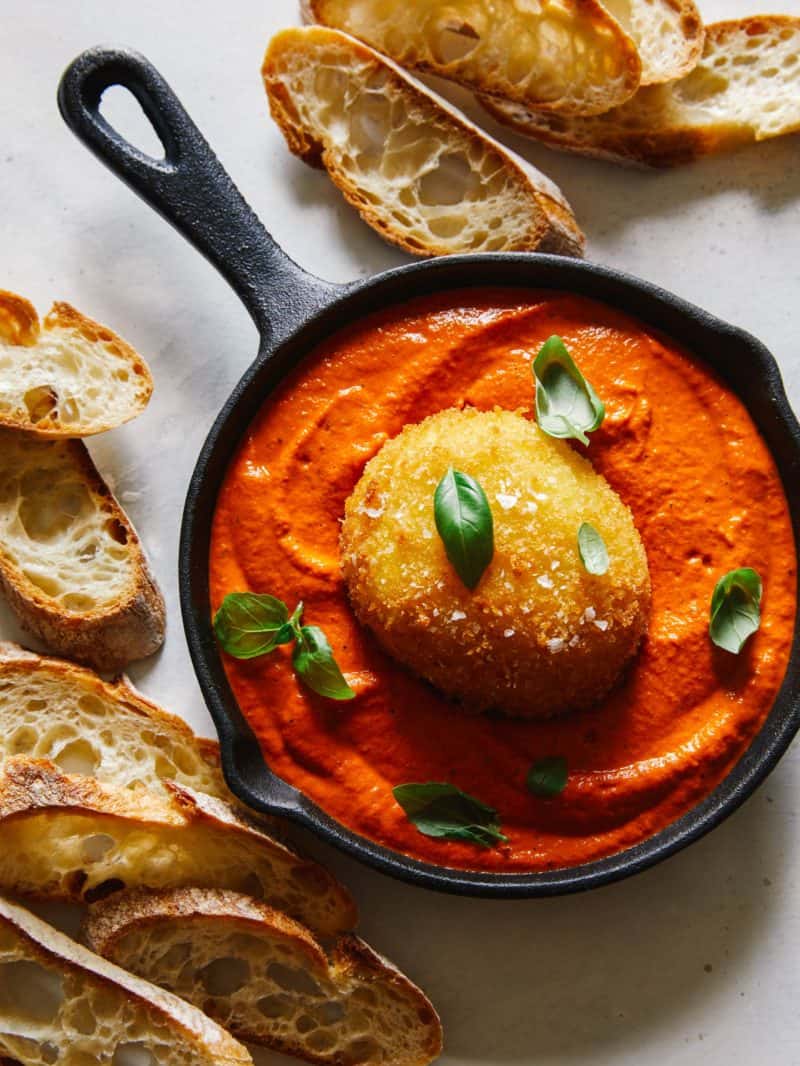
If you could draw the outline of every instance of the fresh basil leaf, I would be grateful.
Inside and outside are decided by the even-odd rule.
[[[559,336],[554,335],[547,340],[540,350],[533,363],[532,370],[536,386],[536,412],[538,425],[548,435],[558,438],[576,439],[585,445],[590,444],[587,434],[599,428],[604,419],[605,408],[589,382],[585,379]]]
[[[762,594],[762,582],[758,573],[751,568],[741,568],[724,575],[716,584],[711,600],[709,632],[714,644],[733,654],[738,654],[749,638],[759,629],[761,620],[760,609]]]
[[[527,774],[526,783],[530,792],[540,797],[552,797],[558,795],[564,791],[568,778],[568,768],[566,758],[561,756],[544,757],[534,763]]]
[[[501,831],[497,814],[495,810],[450,784],[430,782],[402,784],[393,789],[394,797],[409,819],[421,833],[431,837],[465,841],[487,848],[508,839]]]
[[[297,639],[293,653],[292,660],[295,671],[306,686],[319,695],[336,700],[348,700],[354,698],[355,694],[344,678],[336,662],[330,645],[322,629],[316,626],[302,626],[296,631]]]
[[[289,619],[288,610],[283,602],[269,595],[246,592],[227,594],[214,618],[214,630],[219,643],[228,654],[241,659],[249,659],[271,652],[277,644],[285,641],[277,639],[282,636]]]
[[[586,571],[592,575],[601,576],[607,573],[609,566],[609,558],[606,545],[601,535],[590,523],[584,522],[578,529],[578,545],[580,557]]]
[[[467,588],[475,589],[494,554],[493,518],[488,500],[481,486],[474,478],[450,467],[436,488],[434,499],[434,514],[436,526],[445,548],[448,559]]]

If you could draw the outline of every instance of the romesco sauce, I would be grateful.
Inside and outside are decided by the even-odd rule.
[[[521,873],[579,864],[629,847],[668,825],[713,790],[744,752],[771,708],[788,664],[796,607],[795,547],[787,505],[773,460],[742,403],[707,367],[666,338],[605,305],[569,295],[501,290],[464,290],[387,309],[333,336],[308,357],[267,400],[231,464],[217,504],[210,557],[213,608],[231,591],[269,592],[293,607],[302,599],[308,622],[322,627],[357,698],[342,704],[315,696],[296,679],[286,647],[254,660],[224,659],[229,682],[273,772],[306,793],[331,815],[365,837],[425,861],[472,870]],[[351,613],[340,571],[338,541],[344,504],[369,458],[405,425],[451,406],[534,408],[530,361],[550,335],[559,334],[607,407],[604,423],[592,436],[588,456],[631,509],[647,550],[654,597],[649,630],[639,655],[617,688],[596,708],[545,722],[513,720],[496,715],[467,716],[381,651]],[[496,809],[509,842],[490,849],[421,835],[391,795],[398,783],[448,781]],[[715,648],[708,636],[709,603],[717,578],[743,565],[756,568],[763,580],[762,626],[738,657]],[[565,792],[553,799],[536,798],[524,785],[532,762],[553,754],[567,757],[570,775]]]

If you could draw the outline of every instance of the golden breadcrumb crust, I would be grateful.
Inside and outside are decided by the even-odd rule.
[[[646,627],[650,600],[650,581],[645,551],[629,510],[594,468],[566,442],[549,437],[518,413],[451,409],[432,416],[389,441],[369,463],[347,503],[341,538],[342,567],[354,612],[391,654],[470,710],[498,709],[517,716],[542,718],[593,704],[607,692],[637,649]],[[474,592],[465,587],[449,562],[435,525],[433,500],[436,487],[450,465],[478,480],[488,497],[494,520],[494,557]],[[578,553],[577,533],[583,521],[595,525],[608,547],[610,566],[604,577],[588,574]]]

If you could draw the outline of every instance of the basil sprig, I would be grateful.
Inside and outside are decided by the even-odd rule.
[[[717,582],[711,599],[709,631],[713,644],[733,654],[738,654],[750,637],[759,629],[761,620],[760,609],[762,594],[762,582],[758,573],[752,568],[741,568],[727,573]]]
[[[431,837],[470,842],[487,849],[508,839],[501,831],[497,811],[450,784],[430,782],[426,783],[412,783],[396,786],[393,790],[394,797],[409,819],[422,834]]]
[[[568,779],[568,769],[566,757],[560,756],[552,756],[540,759],[531,766],[526,778],[526,785],[530,792],[540,797],[547,798],[558,795],[565,789]]]
[[[494,551],[494,538],[493,519],[488,500],[480,484],[469,475],[450,467],[437,486],[434,497],[434,515],[437,530],[444,545],[447,556],[465,586],[471,590],[475,588],[492,559]]]
[[[587,434],[599,428],[605,416],[605,407],[570,355],[562,339],[555,334],[545,342],[532,364],[532,370],[536,386],[536,411],[538,426],[547,434],[556,438],[576,439],[585,445],[590,444]]]
[[[577,537],[580,557],[586,571],[592,575],[601,576],[607,573],[609,566],[609,557],[606,545],[600,533],[589,522],[583,522],[579,528]]]
[[[342,675],[325,634],[319,627],[302,625],[303,603],[299,604],[290,616],[285,602],[266,594],[242,593],[235,592],[226,595],[214,618],[215,634],[224,651],[238,659],[250,659],[272,652],[277,646],[294,642],[292,664],[300,680],[315,693],[334,700],[350,700],[356,695]]]

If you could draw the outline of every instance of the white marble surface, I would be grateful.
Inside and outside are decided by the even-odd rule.
[[[102,42],[138,47],[162,70],[269,230],[304,267],[340,282],[405,261],[359,222],[322,176],[290,157],[267,115],[258,67],[270,31],[298,20],[294,0],[180,3],[175,0],[2,0],[0,124],[0,285],[26,294],[44,311],[52,298],[64,298],[123,333],[148,359],[156,380],[154,400],[139,421],[92,443],[92,453],[121,494],[149,549],[169,605],[169,635],[162,653],[131,672],[143,689],[205,731],[210,726],[187,655],[177,603],[176,558],[182,499],[197,452],[213,417],[256,350],[256,332],[228,287],[187,244],[93,159],[65,128],[55,106],[55,88],[62,68],[80,49]],[[440,1009],[447,1031],[447,1065],[636,1066],[800,1066],[800,921],[796,888],[800,873],[800,748],[795,747],[760,792],[723,827],[668,863],[628,882],[583,897],[511,903],[454,899],[402,886],[312,843],[353,888],[363,908],[363,934],[422,983]],[[760,336],[777,356],[796,407],[800,407],[800,352],[798,348],[800,141],[792,138],[667,174],[636,174],[513,142],[562,185],[589,237],[589,257],[651,279]],[[749,0],[703,0],[708,19],[753,12]],[[115,99],[111,113],[123,124],[136,110]],[[0,637],[20,636],[8,613],[2,612]],[[800,16],[800,0],[782,0],[786,12]]]

